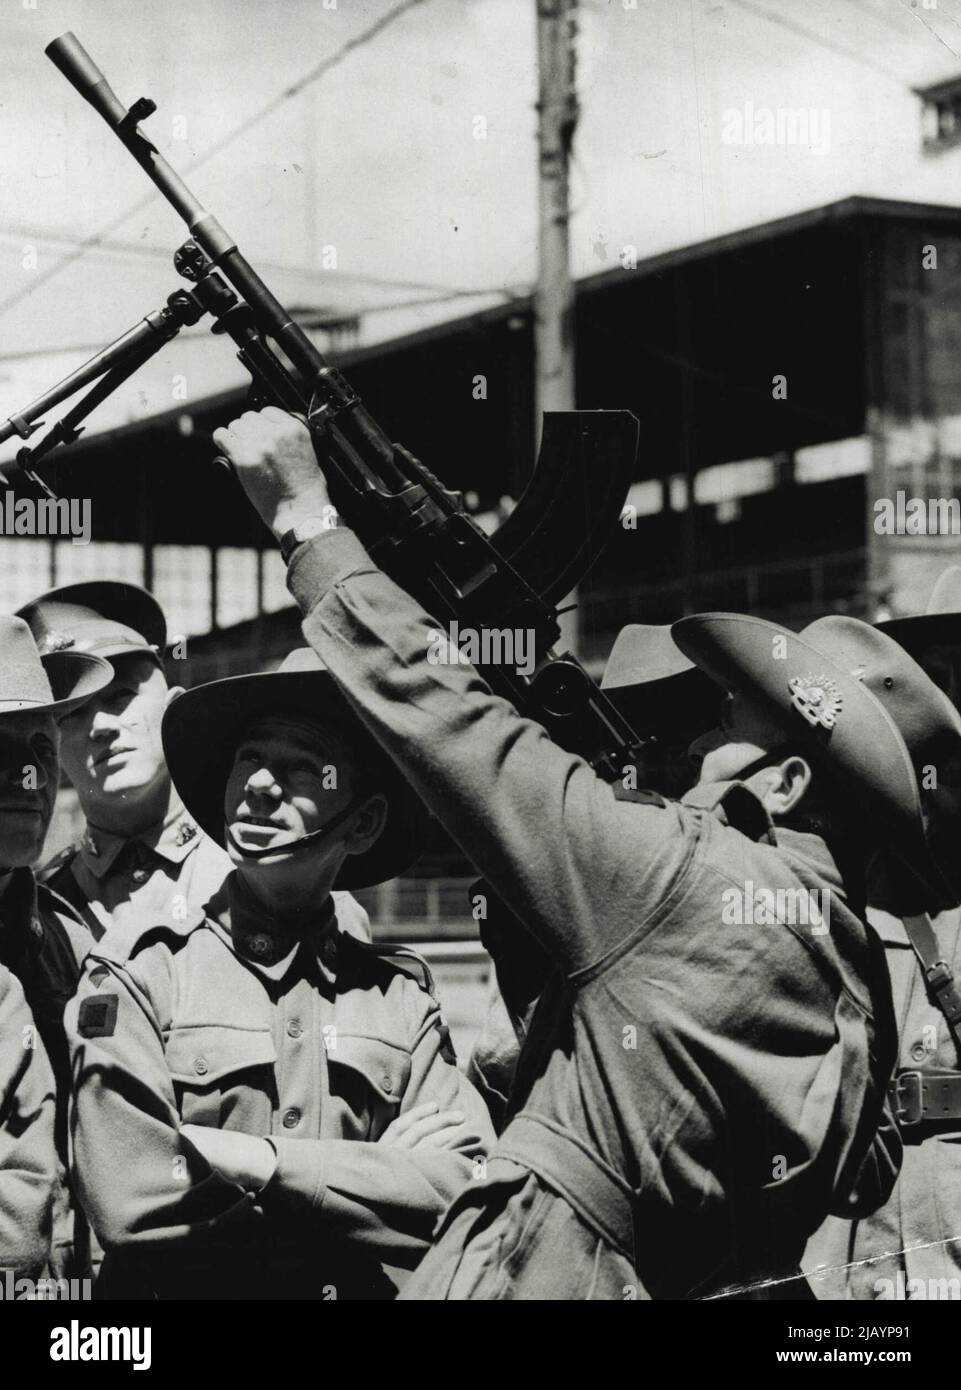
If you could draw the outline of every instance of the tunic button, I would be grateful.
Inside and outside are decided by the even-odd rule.
[[[208,1070],[208,1065],[206,1061],[202,1056],[195,1059],[194,1067],[198,1075],[205,1075]]]
[[[910,1048],[910,1054],[913,1060],[920,1062],[926,1058],[927,1054],[927,1050],[922,1042],[917,1042]]]
[[[294,1019],[287,1022],[286,1032],[291,1038],[295,1039],[300,1037],[303,1031],[302,1027],[298,1020]]]
[[[134,882],[141,883],[145,881],[147,877],[147,871],[143,868],[137,868],[133,871],[131,876]]]
[[[282,1122],[284,1127],[290,1129],[296,1127],[300,1120],[300,1112],[295,1108],[291,1108],[284,1113]]]

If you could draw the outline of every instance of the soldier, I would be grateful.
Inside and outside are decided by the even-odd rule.
[[[224,850],[200,831],[173,787],[163,756],[160,728],[165,707],[183,688],[168,686],[162,660],[166,645],[166,620],[154,596],[134,585],[112,581],[95,581],[55,588],[19,611],[29,624],[41,652],[92,653],[111,663],[115,677],[107,688],[61,721],[61,762],[86,818],[86,829],[79,844],[69,847],[47,865],[40,878],[81,912],[96,940],[111,922],[140,925],[208,902],[231,868]],[[340,906],[344,929],[369,940],[367,913],[347,896]]]
[[[920,916],[923,903],[901,900],[879,865],[872,876],[868,919],[884,943],[899,1031],[899,1058],[892,1099],[904,1146],[902,1171],[889,1201],[882,1209],[853,1223],[833,1218],[811,1239],[804,1266],[819,1298],[883,1299],[961,1297],[961,1012],[961,998],[954,980],[961,968],[961,910],[954,907],[939,914],[929,926]],[[899,642],[959,708],[961,704],[961,568],[954,565],[940,575],[925,614],[882,622],[878,627]]]
[[[825,618],[799,635],[760,620],[725,614],[684,619],[671,630],[682,651],[731,697],[720,728],[698,744],[700,783],[677,804],[654,795],[626,803],[584,763],[496,697],[470,667],[427,661],[432,620],[381,573],[349,529],[329,529],[329,496],[304,426],[270,407],[214,434],[289,563],[289,585],[305,616],[305,634],[362,720],[520,921],[535,933],[555,966],[519,1064],[508,1125],[488,1165],[487,1180],[462,1192],[403,1296],[475,1298],[701,1297],[733,1289],[805,1287],[797,1274],[806,1239],[830,1210],[854,1215],[876,1208],[891,1190],[899,1152],[884,1094],[893,1065],[894,1024],[880,944],[858,916],[868,844],[880,835],[949,902],[961,899],[949,862],[934,860],[927,832],[958,829],[957,814],[920,774],[961,752],[961,717],[895,642],[852,618]]]
[[[721,702],[721,692],[676,648],[667,625],[632,624],[623,628],[612,646],[601,681],[602,688],[645,743],[645,763],[631,780],[635,788],[647,789],[679,799],[689,788],[695,776],[687,751],[695,738],[716,724]],[[522,1043],[527,1036],[536,1003],[546,981],[550,962],[532,934],[520,928],[481,881],[471,889],[473,903],[481,893],[485,911],[480,921],[480,938],[494,961],[496,974],[483,1030],[469,1058],[468,1075],[484,1096],[498,1134],[503,1127],[507,1111],[507,1101]]]
[[[67,1148],[66,1118],[70,1076],[63,1020],[65,1006],[76,988],[82,960],[91,941],[90,932],[69,905],[46,886],[36,884],[31,866],[39,858],[52,813],[58,781],[58,736],[56,719],[70,712],[110,681],[110,666],[90,655],[68,662],[54,654],[41,659],[27,625],[17,617],[0,616],[0,966],[12,974],[22,989],[57,1082],[56,1137],[60,1157],[65,1163]],[[79,1272],[72,1247],[75,1236],[64,1189],[57,1192],[57,1222],[52,1263],[57,1275]],[[23,1083],[44,1094],[48,1062],[43,1058],[36,1062],[36,1071],[24,1075],[23,1065],[5,1067],[4,1083]],[[14,990],[6,989],[6,1009],[13,1015],[24,1012]],[[31,1103],[23,1116],[37,1115],[37,1135],[43,1134],[46,1124]],[[4,1124],[16,1124],[15,1109],[4,1114]],[[80,1273],[85,1272],[85,1254],[76,1255]],[[13,1091],[6,1093],[10,1106],[17,1106]],[[0,1035],[5,1049],[11,1046],[10,1036]]]
[[[69,1018],[76,1086],[73,1126],[76,1180],[92,1223],[106,1250],[100,1292],[128,1297],[390,1297],[401,1269],[410,1269],[426,1250],[434,1224],[494,1138],[482,1102],[458,1070],[438,1008],[413,953],[388,954],[341,932],[331,890],[379,883],[403,871],[417,852],[415,800],[349,711],[312,651],[293,652],[278,672],[215,681],[180,696],[167,709],[162,734],[172,774],[189,812],[214,841],[225,841],[234,867],[207,913],[158,920],[137,934],[110,932],[93,948]]]
[[[52,1209],[58,1184],[58,1167],[54,1136],[55,1095],[52,1071],[19,982],[4,966],[0,966],[0,1271],[11,1270],[15,1275],[35,1278],[43,1272],[50,1258]]]

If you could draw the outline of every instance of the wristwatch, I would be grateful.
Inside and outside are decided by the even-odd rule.
[[[312,515],[305,518],[283,534],[280,539],[280,554],[285,564],[289,561],[291,554],[299,545],[316,537],[332,529],[331,520],[324,516]]]

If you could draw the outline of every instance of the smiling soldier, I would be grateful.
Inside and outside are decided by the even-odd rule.
[[[387,1267],[412,1268],[427,1249],[433,1226],[493,1137],[482,1101],[457,1070],[441,1014],[412,953],[386,954],[341,932],[331,890],[380,883],[404,870],[416,854],[417,806],[396,771],[368,738],[312,652],[300,650],[275,673],[231,678],[195,688],[172,702],[164,719],[164,742],[172,774],[190,813],[211,837],[225,841],[235,868],[205,914],[158,922],[135,937],[111,932],[92,950],[69,1020],[77,1085],[74,1120],[76,1178],[91,1220],[107,1251],[101,1292],[160,1297],[391,1297],[397,1286]]]
[[[121,581],[95,581],[60,587],[31,602],[18,612],[29,624],[41,653],[59,652],[68,660],[76,653],[92,653],[111,664],[115,676],[109,686],[61,720],[61,764],[85,814],[86,828],[80,843],[63,851],[43,869],[40,878],[82,913],[96,940],[110,924],[128,923],[133,931],[157,918],[203,906],[222,883],[232,865],[221,847],[201,830],[182,804],[165,763],[161,734],[163,711],[183,687],[169,687],[162,660],[168,638],[164,613],[150,592]],[[371,937],[366,912],[346,893],[337,901],[342,927],[366,941]]]

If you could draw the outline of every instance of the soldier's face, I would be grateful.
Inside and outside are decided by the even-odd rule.
[[[287,847],[329,822],[349,804],[351,797],[351,778],[343,738],[337,734],[294,719],[272,718],[252,723],[238,747],[225,793],[225,820],[234,840],[244,849],[262,851],[269,848],[282,855]]]
[[[99,800],[130,796],[151,789],[167,776],[161,738],[161,722],[170,695],[165,676],[155,661],[145,654],[133,654],[113,659],[114,679],[101,691],[60,722],[62,766],[86,808]]]
[[[0,867],[12,868],[30,865],[39,857],[52,814],[58,785],[58,736],[56,723],[50,714],[22,713],[0,719]]]
[[[784,741],[784,734],[779,725],[761,708],[742,695],[735,693],[728,698],[723,707],[719,726],[698,738],[690,745],[689,756],[698,771],[698,783],[708,783],[735,780],[740,772]]]

